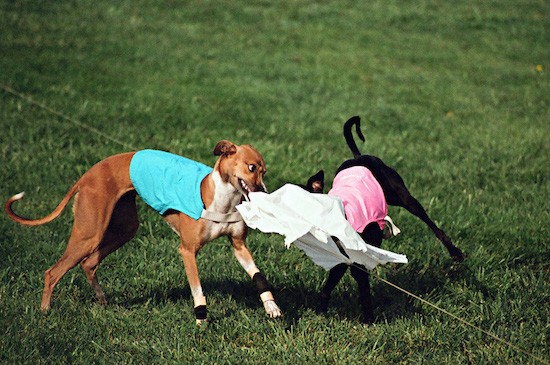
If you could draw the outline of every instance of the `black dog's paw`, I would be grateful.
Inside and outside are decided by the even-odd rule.
[[[437,231],[436,232],[436,236],[443,244],[448,251],[453,261],[459,263],[464,261],[464,255],[462,251],[452,243],[452,241],[443,231],[439,230]]]
[[[460,249],[455,246],[449,248],[449,253],[454,261],[458,263],[463,262],[464,260],[464,255]]]
[[[361,319],[361,323],[365,325],[372,325],[374,322],[374,315],[371,313],[364,313]]]
[[[317,314],[320,314],[325,313],[328,311],[329,301],[330,298],[328,297],[321,296],[315,310]]]

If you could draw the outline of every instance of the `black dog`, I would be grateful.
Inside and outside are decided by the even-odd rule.
[[[464,256],[460,249],[455,246],[447,235],[431,220],[422,206],[408,191],[402,178],[395,170],[388,166],[379,158],[369,155],[361,155],[353,138],[351,127],[356,125],[356,132],[361,140],[366,141],[360,129],[360,118],[356,116],[348,120],[344,125],[344,137],[355,158],[345,161],[337,170],[337,174],[346,169],[356,166],[366,167],[378,182],[382,188],[387,204],[402,207],[425,222],[447,249],[455,262],[463,262]],[[363,321],[370,324],[374,320],[368,273],[366,268],[353,264],[351,268],[351,274],[358,284],[360,300],[363,312]],[[327,311],[331,292],[346,272],[348,265],[340,264],[331,269],[325,284],[320,293],[321,299],[319,306],[320,311]],[[383,233],[378,224],[374,222],[367,225],[363,231],[359,233],[364,241],[379,248],[383,238]],[[323,169],[309,179],[306,186],[301,186],[312,193],[322,193],[324,188],[324,173]]]

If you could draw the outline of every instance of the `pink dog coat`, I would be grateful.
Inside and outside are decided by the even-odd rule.
[[[385,220],[388,212],[386,200],[382,188],[370,170],[362,166],[354,166],[341,171],[336,176],[333,182],[333,187],[327,194],[333,196],[340,198],[343,202],[346,218],[351,225],[357,232],[361,233],[367,225],[373,222],[377,223],[382,231],[385,226]]]

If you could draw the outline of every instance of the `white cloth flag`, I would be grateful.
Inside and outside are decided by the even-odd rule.
[[[253,192],[249,194],[250,201],[242,203],[236,207],[248,226],[266,233],[278,233],[285,237],[284,241],[287,248],[293,243],[317,264],[328,270],[340,263],[345,263],[349,265],[353,263],[361,264],[371,270],[379,264],[392,263],[408,263],[405,255],[398,254],[366,244],[359,235],[346,220],[342,203],[340,199],[322,194],[312,194],[297,186],[291,184],[287,184],[270,194],[259,192]],[[333,240],[332,235],[341,242],[341,246],[348,257],[342,254]]]

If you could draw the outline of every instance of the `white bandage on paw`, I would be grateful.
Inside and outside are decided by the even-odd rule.
[[[206,305],[206,297],[203,295],[202,295],[195,297],[195,296],[193,297],[194,301],[194,307],[197,307],[201,305]]]
[[[264,308],[267,314],[270,318],[276,318],[282,316],[282,312],[276,303],[271,292],[268,291],[261,294],[260,297],[264,306]]]
[[[274,301],[274,298],[271,292],[270,291],[266,291],[260,294],[260,298],[262,301],[263,302],[270,301]]]

